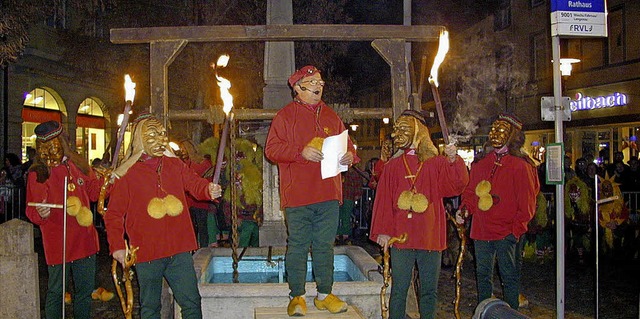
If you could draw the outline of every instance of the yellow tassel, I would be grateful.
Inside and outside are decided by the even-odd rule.
[[[89,208],[85,206],[81,208],[79,213],[77,214],[76,219],[79,225],[84,227],[88,227],[93,224],[93,214]]]
[[[483,211],[487,211],[488,210],[492,207],[493,203],[493,199],[491,195],[489,194],[485,194],[479,197],[478,208]]]
[[[169,215],[170,216],[177,216],[181,213],[182,213],[184,207],[182,203],[178,198],[173,195],[170,194],[164,198],[164,203],[165,213]]]
[[[322,149],[324,138],[319,137],[315,137],[306,145],[315,148],[319,150],[323,150]]]
[[[80,198],[76,196],[69,196],[67,200],[67,214],[70,216],[75,216],[80,212],[82,205]]]
[[[148,214],[153,218],[158,219],[162,218],[166,214],[165,211],[164,206],[163,199],[162,199],[155,197],[153,198],[152,198],[148,205],[147,210]]]
[[[413,194],[412,192],[408,191],[403,191],[400,195],[397,202],[398,206],[399,209],[404,210],[409,210],[411,209],[411,205]]]
[[[475,189],[475,193],[480,197],[485,194],[488,194],[491,190],[491,184],[490,182],[486,180],[481,180],[477,185]]]
[[[425,212],[429,205],[429,202],[425,195],[424,195],[420,193],[416,193],[412,195],[411,207],[412,211],[416,212],[417,213],[421,213]]]

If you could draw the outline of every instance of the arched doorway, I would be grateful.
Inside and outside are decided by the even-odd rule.
[[[23,162],[27,160],[27,148],[35,148],[35,135],[34,130],[37,125],[44,122],[52,120],[63,122],[62,118],[67,116],[65,107],[59,95],[53,89],[43,87],[33,89],[33,90],[25,94],[23,103],[22,116],[23,121],[22,126],[22,145],[21,149]]]
[[[99,99],[90,97],[85,99],[79,106],[76,121],[77,126],[76,133],[76,151],[90,162],[94,159],[98,158],[102,159],[105,152],[106,144],[106,136],[105,131],[106,123],[105,114],[103,111],[104,104]]]

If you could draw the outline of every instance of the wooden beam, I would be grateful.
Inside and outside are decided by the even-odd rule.
[[[438,41],[440,32],[446,28],[442,26],[422,25],[405,26],[401,25],[357,25],[339,24],[316,25],[310,24],[308,25],[262,25],[248,26],[240,25],[204,26],[160,27],[111,29],[110,34],[111,42],[119,44],[144,43],[150,43],[160,41],[168,41],[185,40],[189,42],[222,42],[257,41],[372,41],[378,39],[403,39],[409,42],[433,42]]]
[[[271,109],[265,108],[263,109],[234,109],[233,111],[237,120],[271,120],[280,109]],[[390,118],[393,116],[391,108],[353,108],[349,110],[353,113],[353,118],[364,119],[381,119],[385,117]],[[208,120],[209,116],[209,110],[169,110],[169,119],[176,121],[199,120]]]
[[[408,94],[406,90],[406,79],[407,63],[405,53],[405,41],[402,39],[378,39],[371,42],[372,47],[378,52],[389,65],[391,70],[392,99],[393,117],[394,121],[404,110],[408,108]]]
[[[155,42],[150,44],[150,75],[151,99],[150,112],[160,116],[165,128],[169,122],[165,115],[168,113],[168,67],[174,60],[177,55],[186,45],[188,41],[180,40],[175,41],[171,41]]]

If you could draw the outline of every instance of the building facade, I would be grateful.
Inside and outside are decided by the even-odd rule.
[[[575,38],[561,39],[561,58],[575,58],[581,61],[574,64],[571,76],[562,76],[563,94],[571,99],[571,120],[564,123],[565,151],[573,163],[578,158],[591,155],[599,162],[606,163],[610,161],[614,152],[621,151],[625,154],[625,162],[631,157],[637,157],[636,137],[640,132],[640,97],[637,93],[640,88],[640,39],[636,35],[639,29],[636,23],[640,18],[640,2],[632,0],[606,0],[608,12],[608,38]],[[463,37],[474,34],[480,28],[490,29],[493,34],[513,44],[514,55],[520,57],[512,67],[528,74],[532,90],[528,92],[521,92],[505,100],[504,110],[513,112],[523,119],[527,140],[525,145],[532,149],[536,142],[542,145],[555,142],[553,122],[544,122],[541,118],[541,97],[553,96],[551,29],[550,24],[550,0],[504,0],[495,14],[467,31]]]

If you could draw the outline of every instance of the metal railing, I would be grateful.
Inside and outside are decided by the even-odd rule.
[[[11,219],[18,218],[22,219],[26,219],[25,212],[25,199],[24,195],[25,193],[23,187],[18,187],[11,185],[0,185],[0,223],[3,223]]]
[[[363,187],[362,190],[363,190],[361,199],[357,201],[352,215],[352,219],[354,223],[354,232],[358,234],[368,234],[375,195],[375,190],[368,187]],[[640,222],[639,218],[640,214],[640,192],[622,192],[625,204],[629,210],[629,223],[637,226]],[[547,214],[550,221],[555,220],[555,192],[543,192],[543,194],[547,200]],[[458,202],[454,200],[454,207],[458,207]]]

